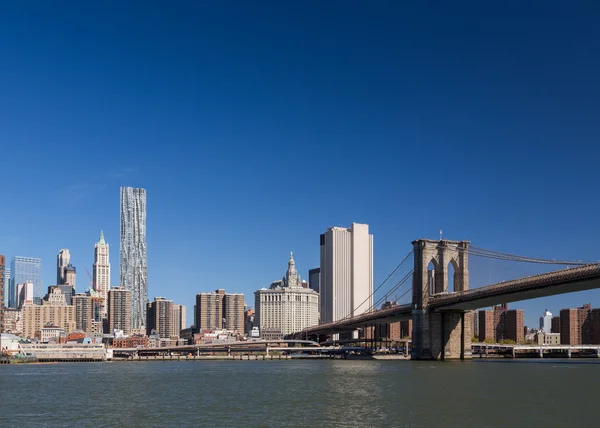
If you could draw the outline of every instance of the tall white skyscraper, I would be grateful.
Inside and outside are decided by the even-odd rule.
[[[108,292],[110,288],[110,273],[109,250],[109,246],[106,242],[102,231],[101,231],[99,240],[95,245],[93,271],[93,284],[95,290],[103,300],[103,304],[101,310],[103,318],[107,317],[108,305]]]
[[[546,309],[544,315],[540,317],[539,328],[545,332],[546,333],[550,333],[552,332],[551,328],[552,324],[552,313]]]
[[[121,187],[120,192],[120,285],[131,292],[131,321],[132,329],[139,329],[146,325],[146,313],[148,297],[147,259],[146,236],[146,190],[141,188]]]
[[[57,256],[57,279],[56,285],[62,285],[66,284],[66,269],[70,264],[70,253],[68,249],[61,249]],[[72,285],[74,284],[69,284]]]
[[[320,323],[326,323],[333,322],[348,316],[354,316],[364,313],[373,305],[373,237],[369,232],[369,227],[365,224],[352,223],[351,228],[333,227],[320,236]]]

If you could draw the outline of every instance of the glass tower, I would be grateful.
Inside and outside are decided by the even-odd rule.
[[[146,189],[127,187],[120,187],[120,285],[131,292],[131,329],[139,329],[146,324],[146,307],[148,300],[146,231]]]
[[[41,273],[42,261],[38,258],[34,258],[15,256],[12,260],[10,269],[11,279],[10,277],[9,298],[9,307],[15,308],[17,303],[16,296],[17,285],[30,281],[33,283],[33,287],[34,301],[39,301],[44,295],[42,286]]]

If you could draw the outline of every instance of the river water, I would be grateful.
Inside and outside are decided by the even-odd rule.
[[[573,427],[600,427],[600,360],[548,360],[513,360],[458,362],[367,361],[335,360],[146,362],[126,362],[0,366],[0,427],[37,427],[45,426],[86,427],[186,427],[191,426],[224,427]]]

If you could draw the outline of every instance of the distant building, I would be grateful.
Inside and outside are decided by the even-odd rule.
[[[112,340],[112,347],[115,348],[148,348],[148,337],[144,336],[130,336],[125,338],[116,338]]]
[[[108,314],[109,332],[111,333],[115,330],[122,330],[125,335],[128,335],[131,331],[131,292],[125,288],[119,287],[112,287],[108,293]]]
[[[54,339],[58,339],[60,336],[65,334],[65,329],[58,326],[53,325],[50,323],[40,328],[40,334],[39,338],[41,342],[48,342]]]
[[[63,285],[68,285],[74,287],[72,288],[76,288],[76,267],[70,264],[65,268],[65,284]]]
[[[64,330],[68,334],[76,329],[75,315],[73,306],[48,304],[41,305],[31,304],[25,304],[22,309],[23,329],[23,336],[30,339],[36,337],[36,332],[40,332],[43,327],[49,324],[59,327]]]
[[[77,294],[72,297],[73,305],[75,309],[75,313],[76,329],[82,331],[86,333],[91,333],[95,330],[92,326],[93,319],[92,312],[92,299],[90,295],[84,294]]]
[[[150,336],[154,331],[161,338],[170,338],[173,332],[173,321],[172,317],[173,313],[173,301],[165,299],[164,297],[155,297],[153,302],[149,302],[147,305],[147,320],[146,325],[147,335]]]
[[[552,317],[551,326],[551,332],[554,333],[560,333],[560,316],[554,316],[556,317]]]
[[[10,285],[11,277],[11,272],[10,267],[5,265],[4,272],[4,281],[0,286],[4,286],[3,290],[4,296],[2,301],[4,305],[5,309],[9,307],[9,303],[8,301]]]
[[[33,291],[34,289],[32,281],[27,281],[22,284],[17,284],[17,309],[21,309],[25,303],[33,303],[34,301]]]
[[[196,332],[207,330],[217,330],[224,329],[237,332],[242,334],[244,330],[244,310],[245,302],[243,293],[226,293],[224,289],[219,289],[214,292],[208,293],[200,293],[196,295],[195,316],[195,326]]]
[[[478,312],[475,310],[471,312],[472,328],[472,333],[473,337],[479,337],[479,319]]]
[[[560,326],[561,344],[570,345],[581,345],[600,344],[600,309],[592,309],[590,304],[585,304],[581,307],[569,309],[564,309],[560,311]]]
[[[172,331],[171,336],[175,336],[180,337],[182,331],[186,326],[186,306],[179,304],[173,304],[172,309]]]
[[[254,326],[255,318],[255,311],[252,309],[246,309],[244,313],[244,333],[247,337],[248,336],[252,330]]]
[[[373,235],[369,233],[369,225],[353,223],[349,228],[333,227],[320,236],[320,323],[329,323],[346,317],[359,315],[370,309],[373,303]]]
[[[16,335],[23,335],[23,326],[22,311],[17,309],[5,308],[4,311],[4,323],[3,325],[4,333],[10,333]]]
[[[591,310],[591,304],[584,304],[583,306],[578,308],[564,309],[560,311],[560,326],[561,344],[568,345],[574,345],[589,344],[584,334],[584,324]]]
[[[320,268],[314,268],[309,270],[309,287],[313,290],[318,293],[320,292]]]
[[[39,301],[44,294],[42,287],[41,273],[42,263],[41,259],[26,257],[16,256],[12,258],[11,267],[11,283],[9,291],[9,306],[16,309],[17,303],[17,285],[30,281],[33,283],[33,291],[34,301],[38,300]]]
[[[496,343],[508,340],[518,343],[524,343],[525,339],[524,327],[524,313],[522,309],[509,310],[507,304],[496,306],[492,309],[479,311],[479,341],[483,342],[487,341]]]
[[[57,276],[56,285],[63,285],[67,284],[66,279],[66,269],[70,264],[70,253],[68,249],[61,249],[57,256]]]
[[[146,322],[146,313],[148,298],[148,280],[146,234],[146,190],[141,188],[121,187],[120,192],[120,280],[119,284],[131,292],[131,329],[141,329]]]
[[[272,283],[270,288],[263,288],[255,292],[255,323],[261,333],[266,329],[277,329],[285,335],[302,331],[303,329],[319,324],[319,294],[312,289],[302,287],[302,281],[296,270],[295,262],[291,253],[287,271],[283,279]]]
[[[104,238],[103,231],[101,231],[99,240],[94,247],[93,281],[94,289],[103,300],[103,304],[101,310],[102,317],[106,319],[108,312],[108,293],[110,289],[110,273],[109,250],[109,245]]]
[[[560,334],[558,333],[544,333],[542,329],[541,331],[540,331],[536,334],[535,339],[536,343],[539,345],[560,345]]]
[[[402,339],[407,338],[411,338],[412,336],[413,322],[411,318],[410,320],[408,320],[400,321],[400,338]]]
[[[552,313],[550,312],[546,309],[544,313],[540,318],[539,325],[539,329],[545,332],[546,333],[550,333],[552,328]]]

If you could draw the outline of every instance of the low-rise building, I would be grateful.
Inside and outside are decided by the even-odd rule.
[[[40,329],[40,333],[38,337],[40,341],[45,343],[53,341],[58,341],[61,335],[65,335],[65,330],[61,327],[49,324]]]
[[[560,345],[560,333],[546,333],[542,331],[538,331],[535,336],[535,342],[539,345]]]
[[[148,344],[148,337],[144,336],[132,336],[124,338],[116,338],[112,340],[112,348],[145,348],[149,347]]]

